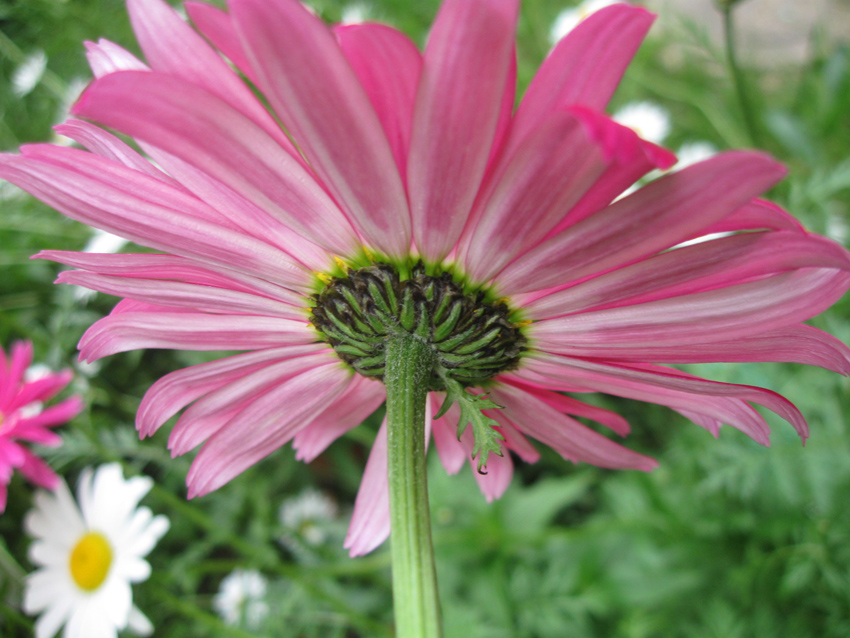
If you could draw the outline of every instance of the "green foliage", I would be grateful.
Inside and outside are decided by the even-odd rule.
[[[573,466],[542,446],[538,465],[517,464],[517,476],[501,501],[485,503],[469,470],[448,478],[432,453],[429,473],[438,567],[447,636],[502,638],[666,637],[671,638],[844,638],[850,634],[850,382],[825,371],[788,364],[690,366],[691,372],[724,381],[765,386],[790,397],[809,419],[812,434],[804,449],[789,426],[773,419],[772,448],[765,450],[734,430],[724,427],[718,440],[666,409],[607,397],[587,399],[626,416],[634,428],[628,446],[659,458],[661,468],[650,474]],[[308,466],[297,462],[290,448],[281,450],[209,496],[186,502],[184,482],[190,458],[171,459],[166,449],[169,423],[150,440],[139,441],[132,426],[139,399],[152,382],[171,371],[218,357],[222,354],[152,351],[118,354],[90,366],[76,363],[76,342],[87,327],[110,311],[116,300],[100,295],[83,302],[70,287],[52,285],[58,266],[27,258],[43,248],[80,250],[91,233],[6,184],[0,186],[0,344],[23,338],[34,340],[37,359],[55,368],[75,368],[74,391],[86,397],[86,411],[62,431],[65,445],[44,454],[72,485],[82,467],[120,459],[129,473],[145,473],[157,481],[145,504],[170,518],[173,527],[150,556],[153,577],[134,588],[134,601],[155,622],[157,638],[234,636],[353,637],[390,636],[392,619],[388,548],[351,560],[342,548],[348,517],[371,444],[382,416],[379,412]],[[815,231],[841,238],[850,216],[850,49],[815,36],[806,63],[756,70],[744,61],[762,146],[789,166],[789,178],[770,195]],[[121,0],[0,0],[0,150],[50,139],[78,79],[88,80],[81,41],[104,36],[137,52]],[[701,25],[683,23],[646,43],[614,98],[612,111],[633,100],[653,100],[672,112],[673,129],[666,143],[673,149],[688,141],[705,140],[722,149],[751,144],[721,50]],[[11,638],[32,636],[32,621],[20,609],[22,579],[31,570],[22,520],[31,504],[32,488],[16,476],[10,487],[8,511],[0,518],[0,635]],[[259,629],[226,626],[213,612],[212,599],[223,577],[236,567],[259,569],[269,580],[269,617]],[[547,32],[564,2],[525,0],[519,25],[518,76],[522,92],[548,50]],[[279,522],[278,507],[310,485],[321,489],[339,504],[343,514],[323,524],[324,541],[316,545]],[[421,45],[439,1],[376,0],[367,6],[369,17],[394,23]],[[48,65],[40,83],[22,98],[12,92],[12,77],[25,57],[43,49]],[[850,343],[850,300],[844,300],[812,323]],[[467,412],[485,464],[492,427],[477,418],[486,400],[454,397]],[[324,19],[339,20],[342,0],[317,0],[314,4]]]

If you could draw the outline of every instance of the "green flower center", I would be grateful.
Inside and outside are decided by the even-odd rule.
[[[522,322],[512,320],[512,312],[504,301],[488,302],[485,290],[468,291],[447,272],[429,275],[421,264],[414,266],[404,280],[395,267],[384,263],[377,263],[370,266],[349,270],[346,276],[330,278],[323,290],[314,295],[311,322],[342,359],[363,375],[383,379],[385,367],[384,345],[387,337],[405,333],[413,334],[430,344],[436,355],[436,363],[429,382],[429,390],[446,390],[447,378],[467,387],[476,386],[502,372],[516,368],[526,347],[527,341],[521,330]]]

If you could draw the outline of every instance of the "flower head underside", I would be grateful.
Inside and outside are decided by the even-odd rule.
[[[759,197],[783,177],[784,168],[761,152],[728,151],[673,172],[624,195],[645,174],[674,165],[676,157],[603,113],[654,16],[628,4],[610,5],[579,22],[548,55],[515,110],[515,42],[520,0],[444,0],[423,52],[392,27],[371,23],[329,27],[295,0],[230,0],[227,12],[199,2],[186,3],[191,26],[160,0],[127,0],[131,19],[146,62],[108,41],[87,44],[95,79],[58,130],[89,150],[32,144],[17,155],[0,155],[0,177],[28,190],[66,215],[156,251],[124,255],[46,251],[39,256],[73,266],[58,279],[123,298],[111,314],[94,324],[80,341],[81,357],[90,360],[135,348],[167,348],[242,352],[169,374],[153,385],[141,403],[136,426],[148,436],[180,412],[168,443],[176,455],[200,447],[189,474],[190,495],[209,493],[289,441],[307,462],[381,406],[387,396],[381,380],[383,338],[399,330],[429,342],[438,361],[429,380],[428,427],[441,462],[451,474],[467,463],[478,469],[479,436],[494,432],[486,474],[474,473],[486,499],[498,498],[510,482],[515,457],[533,463],[539,456],[533,438],[570,461],[650,471],[656,464],[576,419],[587,418],[622,436],[630,427],[620,416],[579,400],[581,393],[598,392],[666,405],[714,433],[726,423],[767,444],[768,424],[752,404],[764,405],[807,435],[806,419],[786,399],[765,389],[710,381],[683,373],[670,364],[721,361],[792,361],[850,373],[849,349],[831,336],[803,323],[831,305],[850,287],[850,258],[843,248],[802,228],[788,213]],[[386,434],[380,428],[367,465],[346,544],[355,555],[375,548],[390,532],[386,488]],[[130,146],[107,128],[133,139]]]

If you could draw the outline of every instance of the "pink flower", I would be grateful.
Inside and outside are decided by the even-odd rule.
[[[439,350],[429,409],[435,414],[447,390],[457,401],[446,414],[426,422],[446,471],[455,472],[487,443],[533,463],[539,456],[528,435],[568,458],[610,468],[652,469],[656,463],[583,425],[573,417],[588,417],[622,436],[630,429],[622,417],[560,393],[603,392],[669,406],[715,434],[724,422],[767,445],[768,425],[751,403],[774,410],[806,437],[807,423],[791,402],[766,389],[703,380],[660,364],[716,361],[793,361],[850,373],[849,350],[835,338],[801,323],[829,307],[850,287],[850,255],[829,240],[810,234],[783,210],[757,197],[783,177],[784,168],[760,152],[727,152],[664,177],[621,199],[613,201],[646,172],[671,166],[676,158],[601,113],[654,17],[640,8],[615,4],[586,19],[560,42],[543,64],[515,113],[515,35],[519,0],[444,0],[423,55],[401,32],[373,23],[329,29],[295,0],[231,0],[229,13],[197,2],[185,6],[200,35],[160,0],[128,0],[131,19],[148,66],[110,41],[87,45],[96,79],[75,107],[74,114],[134,138],[147,158],[98,126],[75,119],[57,128],[91,151],[34,144],[0,159],[0,175],[75,219],[161,252],[118,255],[46,251],[38,256],[76,267],[58,280],[123,297],[111,315],[94,324],[79,343],[85,360],[139,348],[248,351],[172,373],[153,384],[136,417],[139,432],[146,437],[184,408],[168,443],[176,456],[201,445],[188,477],[190,496],[207,494],[289,441],[308,462],[384,402],[381,335],[388,330],[414,330]],[[385,429],[380,430],[368,461],[346,544],[354,555],[372,550],[389,534]],[[474,474],[488,500],[500,497],[512,478],[512,455],[489,455],[486,474]],[[258,100],[222,54],[262,92],[270,109]],[[714,233],[728,235],[672,250],[688,240]],[[474,424],[457,437],[461,409]],[[486,409],[479,387],[502,409]]]
[[[78,414],[82,407],[81,399],[75,396],[42,410],[42,403],[50,399],[65,387],[73,377],[70,371],[43,374],[30,381],[26,380],[25,375],[32,362],[33,349],[31,342],[17,342],[12,345],[10,360],[0,348],[0,512],[5,510],[7,499],[7,487],[16,468],[30,481],[44,488],[53,489],[57,486],[59,479],[46,463],[23,446],[22,442],[36,443],[47,446],[57,446],[62,443],[60,437],[50,429],[66,422]]]

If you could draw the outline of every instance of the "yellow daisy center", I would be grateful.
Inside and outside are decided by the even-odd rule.
[[[112,563],[113,556],[111,547],[107,539],[100,532],[88,532],[76,543],[70,555],[69,566],[72,577],[76,584],[85,591],[94,591],[101,585],[106,578]]]

